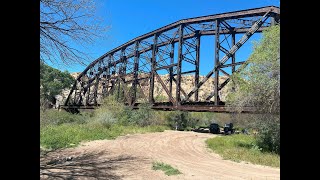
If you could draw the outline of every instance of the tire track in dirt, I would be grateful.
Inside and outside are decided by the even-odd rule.
[[[280,168],[275,168],[250,164],[233,162],[229,160],[224,160],[219,156],[206,147],[205,140],[217,136],[209,133],[182,132],[178,131],[165,131],[165,132],[142,134],[126,135],[113,140],[103,140],[87,142],[78,147],[66,149],[62,151],[54,153],[50,156],[80,156],[84,154],[101,154],[98,159],[105,160],[120,157],[133,157],[134,159],[124,163],[115,169],[106,170],[105,173],[111,171],[120,179],[193,179],[251,179],[261,179],[265,180],[280,179]],[[162,171],[155,171],[151,169],[153,161],[160,161],[168,164],[180,170],[183,174],[172,176],[166,176]],[[86,179],[84,175],[79,179]]]

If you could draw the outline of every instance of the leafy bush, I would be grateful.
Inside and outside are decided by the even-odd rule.
[[[264,121],[260,122],[258,126],[257,145],[262,148],[263,151],[273,152],[279,154],[280,154],[280,125],[279,121],[274,120]]]
[[[261,148],[265,151],[275,152],[279,154],[280,150],[280,78],[280,27],[279,25],[273,26],[264,31],[261,41],[257,42],[254,47],[254,51],[250,56],[248,62],[251,64],[238,73],[233,74],[229,86],[235,86],[236,91],[229,93],[227,97],[227,104],[235,108],[236,111],[240,111],[247,106],[254,106],[260,115],[255,116],[256,120],[251,126],[255,126],[258,131],[257,142],[260,148]]]
[[[86,115],[72,114],[62,110],[63,111],[59,111],[54,109],[51,109],[44,112],[42,111],[40,111],[40,124],[41,126],[54,125],[59,125],[65,123],[76,123],[80,124],[85,123],[88,118]]]
[[[108,126],[112,124],[116,124],[129,125],[128,120],[130,116],[129,108],[124,105],[123,103],[118,101],[116,95],[112,96],[109,96],[104,99],[103,103],[99,108],[94,111],[93,117],[93,121],[103,122],[104,124]]]
[[[237,135],[225,136],[213,138],[206,140],[207,146],[215,152],[221,155],[223,158],[232,160],[237,162],[244,161],[250,162],[256,164],[278,167],[280,166],[280,156],[277,154],[264,151],[258,144],[257,140],[254,136],[248,135],[244,135],[241,134]]]
[[[179,130],[184,130],[188,127],[195,127],[198,121],[194,118],[192,118],[188,112],[178,111],[171,111],[173,112],[169,112],[166,116],[167,122],[169,126],[173,129],[175,129],[177,125],[177,129]]]
[[[97,109],[94,116],[91,118],[90,123],[92,124],[96,123],[97,124],[101,124],[106,127],[109,128],[114,124],[117,123],[117,120],[111,112],[107,110],[100,108],[101,109]]]
[[[144,126],[151,125],[154,118],[153,110],[152,110],[150,105],[148,104],[140,104],[139,107],[139,109],[131,111],[131,115],[129,121],[132,123],[130,124],[135,124],[143,127]]]
[[[129,126],[113,125],[109,127],[111,128],[106,128],[103,124],[93,123],[89,123],[85,124],[71,124],[51,125],[44,127],[40,128],[40,144],[43,148],[50,149],[55,149],[68,147],[72,147],[77,145],[83,141],[97,140],[108,139],[113,139],[121,135],[137,133],[156,132],[161,132],[169,128],[165,126],[148,126],[144,127],[134,126]]]
[[[73,77],[66,71],[62,72],[59,70],[51,67],[42,62],[40,62],[40,107],[42,110],[46,110],[49,106],[49,104],[54,104],[55,100],[54,96],[59,94],[62,90],[66,88],[70,88],[70,87],[74,81]]]

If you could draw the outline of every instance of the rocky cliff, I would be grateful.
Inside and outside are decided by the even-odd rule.
[[[209,78],[201,87],[199,90],[199,101],[203,101],[207,98],[214,88],[214,78]],[[195,85],[195,79],[193,75],[183,75],[182,78],[181,83],[181,87],[184,92],[188,94],[193,88]],[[167,95],[160,82],[159,83],[156,77],[155,79],[154,96],[155,98],[166,99]],[[70,89],[64,89],[61,94],[56,96],[57,102],[56,106],[62,105],[66,99],[70,91]],[[141,89],[142,87],[143,92],[148,92],[149,88],[149,79],[145,79],[140,81]],[[219,93],[220,97],[222,101],[225,101],[226,95],[228,94],[229,90],[228,86],[225,86]],[[161,80],[165,83],[167,88],[169,89],[169,85],[168,81],[169,75],[160,75]],[[220,84],[226,80],[228,78],[225,76],[220,76],[219,78],[219,82]],[[173,92],[173,97],[175,97],[175,94],[176,84],[174,81],[172,86]],[[71,76],[75,78],[76,79],[80,73],[71,73]],[[199,76],[200,81],[205,77],[203,76]],[[139,78],[146,76],[144,75],[139,75]],[[191,100],[195,99],[193,95],[190,99]],[[100,86],[99,91],[101,91],[102,87],[101,88]],[[183,93],[180,94],[183,96]],[[213,98],[210,100],[213,101]]]

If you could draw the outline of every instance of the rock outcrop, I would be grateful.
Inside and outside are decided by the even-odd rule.
[[[210,94],[213,91],[214,87],[214,78],[210,78],[200,87],[199,92],[199,101],[205,101],[205,100]],[[184,92],[188,94],[193,88],[195,85],[195,77],[192,75],[183,75],[182,78],[181,83],[181,87]],[[155,78],[154,97],[160,99],[166,99],[167,95],[166,92],[162,86],[160,82],[158,82],[157,78]],[[70,89],[66,89],[62,91],[62,93],[56,96],[56,107],[63,105],[70,91]],[[149,79],[143,79],[145,80],[140,80],[140,84],[143,91],[144,92],[148,93],[149,89]],[[219,93],[220,99],[225,102],[226,95],[227,95],[229,91],[228,86],[225,86]],[[160,75],[161,80],[165,83],[167,88],[169,89],[169,76],[168,74],[166,75]],[[228,78],[225,76],[220,76],[219,79],[219,84],[220,84],[226,80]],[[175,96],[176,83],[174,81],[172,87],[173,90],[172,94],[174,98]],[[77,73],[71,73],[71,77],[72,76],[76,79],[79,75],[80,73],[75,72]],[[142,78],[146,76],[146,74],[139,74],[139,78]],[[102,85],[98,87],[98,92],[102,92]],[[199,80],[200,82],[204,77],[205,76],[201,76],[200,75]],[[190,100],[194,100],[194,94],[190,99]],[[125,79],[130,81],[130,78]],[[183,96],[183,93],[181,93],[181,96]],[[213,98],[210,100],[213,101]],[[131,86],[130,84],[129,87]]]

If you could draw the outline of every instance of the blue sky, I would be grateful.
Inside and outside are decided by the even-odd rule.
[[[150,0],[96,0],[97,10],[97,15],[104,19],[104,26],[110,26],[110,29],[104,34],[106,38],[97,39],[95,43],[87,47],[85,51],[92,57],[92,61],[99,57],[110,50],[136,37],[181,19],[214,14],[245,9],[274,5],[280,7],[280,0],[162,0],[160,1]],[[201,38],[200,70],[200,74],[204,75],[205,74],[212,69],[214,57],[213,55],[214,45],[214,36]],[[252,40],[258,40],[261,36],[261,34],[252,36],[247,43],[239,51],[236,58],[243,60],[247,59],[252,51]],[[67,70],[70,72],[80,72],[84,70],[85,66],[76,65],[70,66],[52,65],[61,70]],[[236,37],[237,41],[242,35],[240,35]]]

